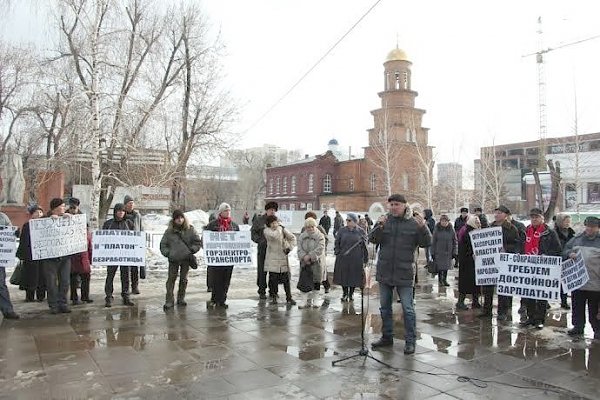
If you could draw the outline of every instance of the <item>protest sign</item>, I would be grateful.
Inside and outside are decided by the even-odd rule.
[[[145,265],[146,246],[145,233],[141,231],[119,230],[97,230],[93,232],[92,243],[92,265],[113,265],[134,266]]]
[[[586,284],[589,280],[589,276],[581,252],[578,251],[575,259],[568,259],[562,263],[561,281],[564,292],[571,292],[580,288]]]
[[[29,221],[32,259],[39,260],[60,257],[79,253],[87,251],[87,239],[86,214],[77,214],[70,216],[64,216],[56,218],[45,218],[33,219]]]
[[[562,261],[561,257],[541,255],[527,255],[507,253],[500,253],[495,256],[496,260],[496,266],[499,271],[497,290],[498,295],[515,296],[540,300],[547,300],[551,301],[560,299],[560,285],[561,265]]]
[[[16,238],[15,233],[16,227],[12,226],[0,226],[0,268],[12,266],[15,264],[16,248]]]
[[[203,245],[206,263],[207,265],[212,266],[252,265],[252,254],[251,231],[229,231],[225,232],[203,231]]]
[[[474,230],[469,233],[475,258],[475,271],[476,285],[480,286],[485,285],[496,285],[498,277],[498,269],[496,265],[494,256],[503,250],[503,240],[502,227],[493,227],[489,228]]]
[[[289,211],[285,210],[287,211],[278,211],[277,213],[277,217],[281,225],[285,227],[291,227],[293,222],[293,211]]]

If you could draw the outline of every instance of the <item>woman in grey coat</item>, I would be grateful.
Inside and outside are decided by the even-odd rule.
[[[325,242],[325,238],[321,232],[317,229],[317,221],[312,218],[306,218],[304,225],[304,230],[301,234],[298,240],[298,248],[297,253],[301,268],[307,267],[311,268],[314,283],[313,290],[307,293],[306,305],[298,308],[306,308],[317,307],[314,303],[314,296],[318,291],[322,276],[322,265],[324,257]]]
[[[431,251],[434,265],[434,270],[438,272],[438,281],[440,286],[450,286],[447,282],[447,275],[448,271],[451,267],[453,258],[456,258],[458,253],[458,247],[456,233],[451,225],[447,215],[442,215],[440,218],[440,222],[436,224],[433,234],[432,239]]]
[[[358,226],[358,219],[355,213],[347,213],[347,225],[341,228],[337,233],[335,241],[334,253],[336,257],[333,280],[335,284],[341,285],[343,289],[343,293],[342,302],[353,301],[353,294],[355,287],[362,287],[364,280],[364,273],[363,266],[368,260],[368,254],[366,244],[366,235],[363,229]]]

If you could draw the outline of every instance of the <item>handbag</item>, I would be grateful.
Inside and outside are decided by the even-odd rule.
[[[313,273],[311,264],[306,264],[302,263],[300,271],[299,280],[298,279],[297,289],[304,293],[312,291],[315,285],[313,281]]]
[[[184,241],[182,236],[178,236],[192,254],[189,255],[187,259],[189,266],[192,269],[197,269],[198,267],[198,263],[196,258],[194,254],[187,243]]]
[[[16,266],[10,278],[9,283],[15,285],[19,286],[22,284],[23,278],[23,269],[24,269],[22,261],[19,261]]]

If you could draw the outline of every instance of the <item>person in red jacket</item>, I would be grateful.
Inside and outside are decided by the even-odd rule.
[[[89,297],[90,289],[91,264],[92,254],[92,239],[91,232],[88,231],[87,235],[88,247],[87,251],[75,254],[71,257],[71,264],[70,287],[71,295],[70,297],[73,305],[79,305],[83,303],[90,303],[94,301]],[[77,292],[78,283],[80,283],[81,293],[80,299]]]

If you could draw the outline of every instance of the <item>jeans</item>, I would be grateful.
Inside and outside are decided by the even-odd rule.
[[[414,344],[416,341],[416,316],[414,307],[413,294],[414,288],[410,286],[406,287],[395,287],[402,304],[405,333],[405,342]],[[393,286],[389,286],[380,282],[379,284],[380,298],[380,312],[382,320],[382,336],[389,338],[393,338],[393,313],[392,309],[393,299]]]
[[[45,274],[48,297],[48,304],[51,309],[56,309],[67,308],[67,294],[69,290],[70,282],[70,278],[71,262],[70,257],[62,257],[58,258],[48,259],[43,260],[43,269]]]
[[[4,314],[13,312],[13,306],[11,302],[9,292],[5,282],[6,278],[6,272],[3,266],[0,270],[0,311]]]

